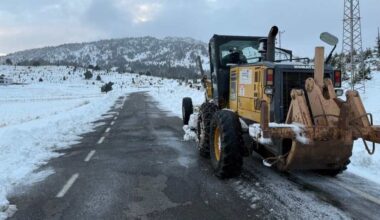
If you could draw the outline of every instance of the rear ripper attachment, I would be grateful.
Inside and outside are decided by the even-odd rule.
[[[278,140],[289,143],[290,149],[286,154],[273,158],[267,158],[267,162],[281,170],[307,169],[310,170],[322,170],[336,171],[331,173],[335,175],[344,170],[352,153],[353,141],[359,138],[362,138],[369,153],[373,155],[375,148],[374,142],[380,143],[380,127],[372,125],[372,115],[366,112],[360,97],[357,91],[346,91],[346,101],[339,99],[336,94],[332,80],[328,78],[323,79],[324,73],[324,47],[317,47],[316,52],[314,78],[308,78],[305,83],[305,90],[299,89],[295,89],[291,90],[291,102],[286,119],[285,124],[279,124],[269,123],[268,110],[268,103],[262,100],[261,107],[261,119],[259,124],[254,124],[250,125],[250,135],[258,142],[264,144],[271,144],[273,140]],[[334,83],[340,83],[340,72],[337,70],[334,74],[335,79]],[[372,141],[372,149],[369,148],[366,141]]]

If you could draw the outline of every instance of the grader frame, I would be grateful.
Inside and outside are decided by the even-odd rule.
[[[197,123],[198,150],[203,157],[211,157],[211,163],[217,176],[224,178],[233,177],[240,173],[243,161],[241,157],[250,155],[251,151],[256,151],[262,158],[265,165],[276,167],[280,170],[312,170],[334,176],[345,170],[351,156],[354,140],[362,138],[365,146],[369,154],[373,154],[375,149],[375,143],[380,143],[380,126],[374,126],[371,114],[367,113],[357,91],[346,91],[346,101],[338,98],[337,91],[343,92],[341,85],[341,71],[333,69],[330,65],[324,66],[328,62],[334,49],[325,61],[323,47],[316,47],[314,65],[294,63],[294,59],[290,55],[290,64],[274,58],[276,51],[282,48],[275,48],[275,39],[279,29],[275,25],[270,31],[267,37],[254,37],[215,35],[211,38],[209,46],[210,60],[210,73],[206,75],[201,68],[202,80],[205,90],[205,102],[200,106]],[[256,50],[261,53],[259,60],[249,63],[240,63],[231,58],[230,65],[221,65],[225,55],[220,51],[227,46],[231,47],[236,45],[241,52],[246,45],[258,46]],[[321,34],[321,39],[326,43],[336,48],[338,41],[336,37],[326,32]],[[192,101],[188,97],[183,100],[183,114],[189,116],[193,111],[184,105]],[[244,143],[242,136],[247,130],[253,141]],[[367,144],[367,140],[372,142],[372,150]],[[202,67],[201,62],[198,58],[198,66]],[[235,53],[233,49],[231,54]]]

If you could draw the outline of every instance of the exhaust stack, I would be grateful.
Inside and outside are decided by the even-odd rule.
[[[267,45],[267,51],[266,60],[272,62],[276,61],[275,60],[275,40],[279,30],[277,26],[273,26],[270,31],[268,36]]]

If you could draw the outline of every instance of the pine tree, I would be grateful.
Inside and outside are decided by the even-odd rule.
[[[364,52],[364,58],[367,59],[372,58],[373,57],[373,53],[371,49],[372,48],[367,48]]]
[[[94,75],[90,72],[92,71],[87,70],[84,74],[86,80],[91,79],[93,76]]]
[[[10,60],[12,59],[7,58],[6,61],[5,61],[7,65],[12,65],[14,63]]]

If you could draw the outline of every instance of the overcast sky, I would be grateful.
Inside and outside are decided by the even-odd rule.
[[[299,56],[312,56],[315,46],[324,44],[319,41],[319,33],[326,31],[330,32],[342,38],[343,0],[201,0],[0,0],[0,53],[8,53],[32,48],[57,45],[65,43],[90,41],[104,39],[140,36],[152,36],[161,38],[167,36],[191,37],[207,42],[214,33],[221,34],[248,35],[266,35],[272,25],[276,25],[285,32],[282,38],[282,46],[292,50]],[[380,0],[361,0],[363,43],[364,47],[373,47],[377,33],[377,28],[380,24]]]

